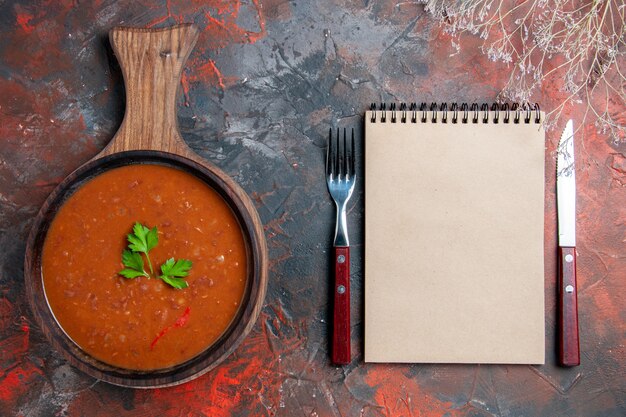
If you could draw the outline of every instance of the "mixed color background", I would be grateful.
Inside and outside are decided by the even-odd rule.
[[[626,415],[626,302],[626,145],[597,133],[592,120],[576,136],[578,193],[578,269],[582,366],[568,369],[555,366],[556,258],[555,151],[562,124],[546,135],[545,275],[546,313],[546,365],[539,366],[363,364],[362,357],[363,268],[362,263],[363,181],[358,184],[349,213],[353,254],[352,365],[336,368],[329,363],[329,252],[334,224],[334,210],[323,179],[324,151],[329,127],[354,127],[362,151],[363,114],[371,102],[493,102],[511,72],[505,64],[492,62],[480,52],[481,38],[462,35],[458,51],[445,31],[415,2],[319,0],[179,1],[8,1],[0,1],[0,320],[0,415],[5,416],[334,416],[395,416],[430,417],[485,416],[614,417]],[[200,378],[180,386],[154,390],[125,389],[99,382],[71,368],[49,345],[35,324],[26,301],[22,274],[25,244],[32,221],[46,197],[66,175],[100,151],[114,135],[124,113],[124,88],[120,71],[106,36],[113,26],[163,27],[180,22],[194,22],[202,32],[184,71],[177,107],[181,134],[193,150],[228,173],[251,195],[263,221],[270,252],[270,282],[265,305],[253,332],[222,365]],[[548,112],[564,97],[558,82],[545,84],[534,98]],[[583,105],[566,108],[566,115],[581,121]],[[511,282],[511,291],[523,283]]]

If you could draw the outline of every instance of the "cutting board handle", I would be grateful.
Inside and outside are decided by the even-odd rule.
[[[126,108],[123,122],[115,136],[99,156],[130,150],[156,150],[185,155],[191,152],[179,134],[176,113],[176,94],[179,87],[182,69],[198,38],[198,29],[190,24],[182,24],[164,29],[150,29],[119,27],[113,28],[108,34],[114,53],[118,60],[122,71],[126,90]]]

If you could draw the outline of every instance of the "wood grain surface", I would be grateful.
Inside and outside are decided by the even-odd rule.
[[[164,151],[186,156],[192,153],[180,136],[176,114],[176,94],[180,85],[181,71],[198,38],[198,29],[190,24],[182,24],[171,28],[161,29],[151,29],[120,27],[112,29],[108,35],[115,55],[119,62],[123,74],[126,93],[126,107],[123,121],[117,133],[101,154],[106,155],[121,151],[147,149]]]

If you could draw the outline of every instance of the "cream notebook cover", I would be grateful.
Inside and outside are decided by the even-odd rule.
[[[480,111],[436,112],[437,122],[432,123],[432,111],[379,111],[366,113],[365,133],[365,362],[380,362],[542,364],[544,360],[544,131],[536,116],[544,117],[540,112],[509,112],[509,123],[504,123],[505,111]],[[408,114],[404,123],[401,114]]]

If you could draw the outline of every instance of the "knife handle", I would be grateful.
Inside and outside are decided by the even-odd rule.
[[[335,280],[333,289],[334,297],[332,351],[332,363],[340,365],[350,364],[351,360],[350,313],[350,248],[346,246],[344,247],[334,247]]]
[[[562,366],[576,366],[580,365],[578,316],[577,301],[576,264],[576,252],[575,247],[559,247],[559,280],[558,284],[559,300],[559,361]]]

